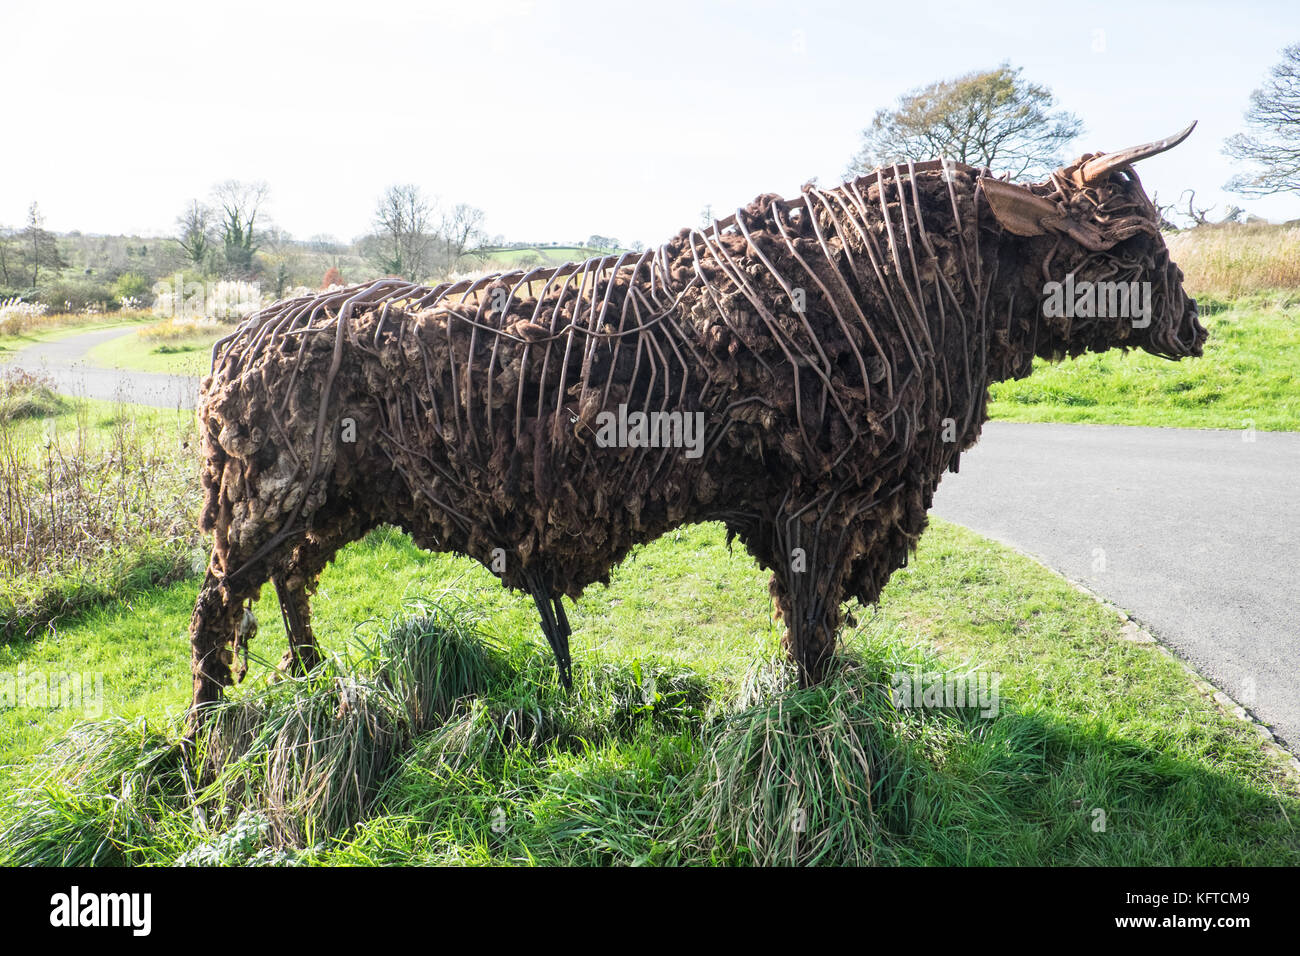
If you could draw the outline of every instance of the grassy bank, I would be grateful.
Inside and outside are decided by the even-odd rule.
[[[128,325],[141,325],[157,320],[151,313],[116,312],[105,314],[58,314],[36,317],[14,325],[12,331],[0,331],[0,365],[12,361],[18,351],[28,346],[69,337],[91,331]]]
[[[211,347],[220,337],[230,332],[231,326],[216,327],[164,322],[142,326],[135,334],[118,337],[93,348],[87,353],[87,361],[99,367],[132,369],[140,371],[199,376],[207,374],[211,367]]]
[[[1300,321],[1300,294],[1274,293],[1241,298],[1230,303],[1209,299],[1202,301],[1202,321],[1209,333],[1203,357],[1173,363],[1142,352],[1090,354],[1054,365],[1036,359],[1034,373],[1024,380],[995,384],[991,390],[990,416],[997,420],[1096,423],[1221,429],[1300,430]]]
[[[688,528],[642,549],[573,610],[577,690],[560,692],[526,599],[505,593],[486,570],[463,560],[420,552],[401,534],[384,530],[349,548],[325,574],[317,600],[318,632],[337,660],[312,682],[266,682],[284,639],[273,596],[262,597],[249,678],[233,695],[211,758],[220,771],[204,788],[186,776],[169,745],[188,681],[185,629],[196,585],[189,580],[84,614],[49,636],[3,649],[0,672],[102,671],[102,713],[123,719],[79,730],[54,747],[85,710],[21,707],[0,711],[1,761],[14,765],[0,812],[0,855],[9,862],[594,863],[856,862],[950,864],[1299,863],[1300,837],[1292,826],[1300,800],[1249,728],[1223,715],[1198,692],[1182,668],[1150,646],[1126,642],[1113,615],[1037,564],[954,526],[935,522],[912,565],[895,577],[880,608],[846,636],[849,663],[831,684],[808,692],[788,689],[768,615],[765,578],[744,554],[727,552],[719,526]],[[998,711],[895,708],[888,690],[900,672],[998,675]]]

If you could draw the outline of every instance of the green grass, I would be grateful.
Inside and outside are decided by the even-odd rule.
[[[466,261],[477,269],[508,270],[512,269],[557,266],[569,262],[581,262],[595,255],[610,254],[610,250],[599,250],[581,246],[568,246],[558,247],[539,246],[516,249],[498,249],[488,250],[482,255]]]
[[[996,384],[991,389],[990,417],[997,420],[1090,423],[1219,429],[1300,430],[1300,321],[1300,297],[1293,295],[1256,296],[1229,304],[1209,301],[1202,304],[1202,321],[1209,333],[1203,357],[1174,363],[1140,352],[1091,354],[1054,365],[1036,359],[1033,373],[1027,379]]]
[[[137,334],[122,336],[92,348],[87,354],[87,361],[101,367],[130,369],[148,372],[201,376],[207,374],[211,367],[211,349],[216,340],[229,332],[229,327],[217,331],[174,341],[158,342]]]
[[[912,564],[895,576],[880,607],[845,638],[847,663],[829,685],[808,691],[789,690],[769,612],[765,577],[742,552],[728,553],[718,525],[689,527],[645,547],[615,572],[610,588],[592,588],[572,612],[577,688],[571,696],[559,690],[528,599],[505,592],[485,569],[464,560],[421,552],[398,532],[383,529],[345,550],[323,577],[315,605],[318,634],[335,656],[315,680],[267,684],[268,666],[283,650],[283,630],[270,588],[255,607],[261,624],[247,681],[231,695],[209,781],[188,779],[169,745],[189,685],[185,630],[197,585],[192,579],[90,611],[40,639],[0,650],[0,674],[18,669],[101,671],[110,723],[84,726],[56,747],[81,714],[55,709],[0,710],[0,762],[14,765],[0,812],[0,856],[11,862],[164,862],[437,863],[684,863],[1163,864],[1300,863],[1300,834],[1291,826],[1300,798],[1251,729],[1223,715],[1199,694],[1182,667],[1150,646],[1123,641],[1115,616],[1039,565],[962,529],[935,521]],[[888,698],[891,674],[911,669],[1000,673],[1000,713],[895,709]]]

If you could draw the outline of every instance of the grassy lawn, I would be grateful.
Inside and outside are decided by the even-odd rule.
[[[595,255],[607,253],[603,251],[577,246],[540,246],[515,249],[497,249],[487,250],[483,255],[472,260],[475,269],[508,270],[522,268],[527,269],[561,265],[567,262],[581,262]]]
[[[1203,358],[1171,362],[1141,352],[1092,354],[1053,365],[1036,359],[1034,373],[1026,379],[994,385],[991,390],[990,416],[996,420],[1096,423],[1221,429],[1300,430],[1300,325],[1300,300],[1293,296],[1252,296],[1229,305],[1210,301],[1201,318],[1209,332]]]
[[[87,353],[87,361],[101,367],[134,369],[140,371],[201,376],[211,369],[211,348],[216,340],[230,331],[229,326],[218,330],[166,341],[157,341],[141,334],[123,336],[97,346]]]
[[[1300,833],[1289,822],[1300,808],[1295,781],[1287,782],[1254,733],[1209,704],[1179,665],[1150,647],[1121,639],[1119,620],[1028,558],[937,520],[877,611],[862,611],[844,643],[852,664],[825,689],[797,691],[784,686],[769,662],[778,649],[763,576],[743,552],[728,553],[717,525],[684,529],[642,549],[618,569],[609,588],[593,588],[571,613],[578,688],[570,698],[557,689],[529,601],[509,593],[485,569],[465,560],[418,551],[403,534],[382,530],[350,547],[324,575],[315,604],[320,639],[337,656],[339,677],[362,711],[391,677],[372,685],[357,677],[384,653],[456,656],[465,676],[442,713],[428,716],[386,752],[381,768],[368,749],[388,710],[368,711],[360,738],[331,680],[266,684],[284,635],[270,587],[255,609],[261,623],[246,682],[232,696],[235,716],[258,715],[261,741],[289,734],[330,744],[299,743],[290,752],[347,753],[375,781],[363,799],[299,794],[274,808],[246,795],[284,794],[284,749],[239,760],[213,784],[246,794],[204,797],[227,807],[199,827],[188,796],[166,767],[170,731],[188,690],[186,629],[197,583],[192,579],[80,614],[39,639],[0,649],[0,672],[96,671],[105,675],[102,714],[32,707],[0,709],[0,761],[13,766],[0,813],[0,859],[169,862],[183,853],[225,862],[259,859],[313,863],[897,862],[926,864],[1300,864]],[[895,709],[889,702],[890,677],[901,669],[1000,675],[1000,709],[990,720],[973,710]],[[806,842],[791,841],[780,817],[802,800],[811,808]],[[127,718],[119,724],[77,732],[68,751],[51,746],[83,715]],[[400,622],[431,607],[454,608],[455,627]],[[869,754],[870,773],[834,759],[840,752]],[[138,788],[104,802],[136,773]],[[429,682],[436,697],[450,666]]]

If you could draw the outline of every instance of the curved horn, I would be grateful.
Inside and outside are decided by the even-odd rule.
[[[1080,185],[1093,185],[1102,181],[1113,171],[1166,151],[1180,144],[1190,135],[1197,124],[1195,120],[1190,126],[1178,133],[1164,139],[1114,152],[1100,155],[1084,163],[1074,174],[1075,181]]]

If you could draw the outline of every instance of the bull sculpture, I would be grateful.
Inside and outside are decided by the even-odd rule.
[[[241,675],[251,616],[245,609],[268,579],[276,587],[290,643],[281,666],[301,672],[318,662],[308,606],[318,575],[340,548],[383,523],[402,527],[422,548],[470,555],[535,600],[564,685],[570,684],[569,629],[562,600],[607,577],[632,548],[687,522],[720,521],[767,570],[787,649],[805,685],[821,680],[832,655],[844,600],[874,603],[892,572],[905,564],[924,529],[936,484],[981,433],[990,383],[1029,375],[1034,355],[1053,360],[1113,348],[1138,348],[1171,359],[1200,355],[1205,333],[1160,234],[1158,216],[1132,165],[1182,142],[1192,127],[1172,138],[1109,154],[1088,154],[1033,185],[1012,185],[983,170],[947,161],[896,164],[828,190],[807,184],[793,201],[766,194],[707,229],[686,229],[657,249],[428,287],[391,279],[278,303],[252,316],[215,346],[198,409],[205,453],[203,529],[214,534],[214,550],[191,621],[194,715]],[[1048,288],[1070,292],[1065,308],[1043,308]]]

